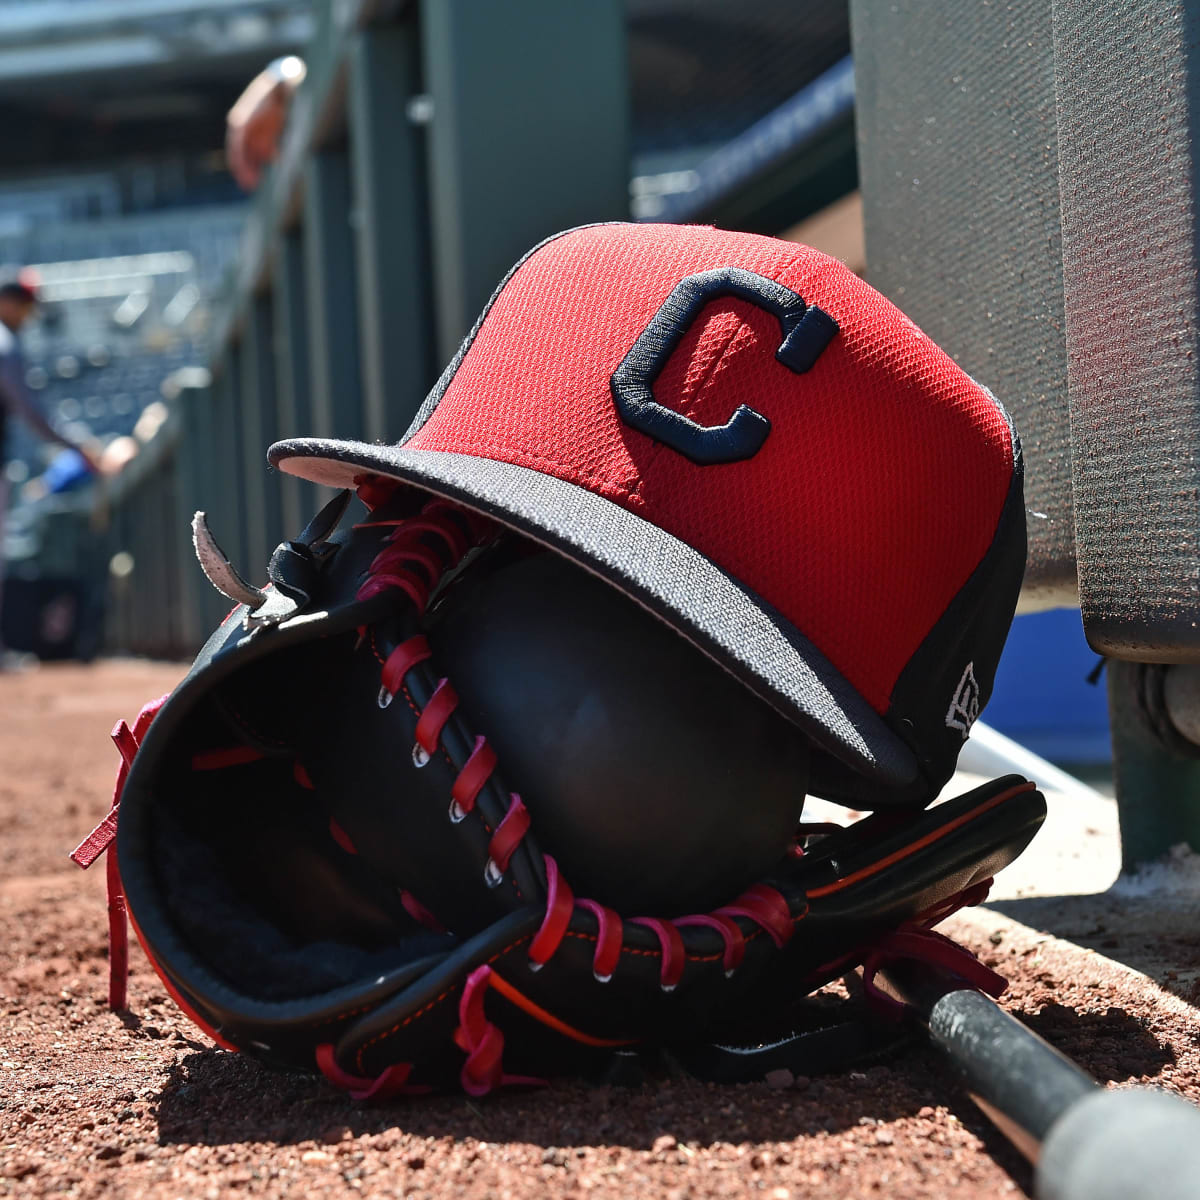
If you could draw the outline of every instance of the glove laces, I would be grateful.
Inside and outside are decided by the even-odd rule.
[[[655,934],[660,946],[660,986],[664,992],[673,991],[681,980],[687,958],[679,928],[704,925],[720,934],[724,945],[722,960],[727,977],[735,973],[745,954],[746,936],[733,918],[741,917],[760,927],[780,949],[792,938],[796,923],[804,917],[806,909],[794,916],[781,892],[761,882],[752,886],[734,901],[711,912],[668,919],[635,916],[628,923],[643,926]],[[545,916],[529,947],[530,968],[537,972],[555,955],[568,929],[573,909],[578,906],[590,912],[597,922],[596,949],[593,959],[593,976],[601,983],[610,981],[619,962],[624,936],[624,919],[613,910],[593,900],[576,898],[552,856],[545,855],[548,894]]]
[[[485,963],[476,968],[467,979],[459,1003],[459,1023],[453,1038],[467,1056],[460,1073],[460,1084],[469,1095],[480,1096],[499,1086],[544,1085],[541,1079],[507,1073],[503,1067],[504,1038],[502,1030],[488,1018],[483,1004],[488,990],[493,990],[542,1024],[580,1044],[594,1047],[617,1048],[634,1044],[634,1039],[598,1037],[575,1028],[547,1011]],[[667,919],[648,917],[629,918],[629,922],[652,930],[660,947],[660,986],[665,993],[675,990],[688,960],[679,927],[703,925],[718,931],[724,942],[723,962],[728,976],[735,971],[745,953],[746,937],[734,918],[742,917],[759,926],[779,947],[787,943],[803,913],[793,917],[783,896],[770,886],[759,884],[713,913]],[[614,911],[590,899],[576,899],[552,856],[544,855],[548,892],[544,918],[530,944],[528,959],[530,970],[537,972],[553,957],[567,934],[574,908],[579,907],[591,913],[598,924],[592,974],[602,984],[612,979],[622,954],[625,920]]]
[[[106,869],[109,957],[109,1006],[114,1012],[124,1009],[127,1003],[128,947],[127,905],[115,853],[110,852],[116,836],[121,796],[136,754],[154,718],[169,697],[165,695],[143,706],[132,728],[123,720],[118,721],[110,734],[122,760],[116,777],[110,809],[103,819],[71,853],[70,859],[83,869],[90,868],[100,856],[107,853]]]

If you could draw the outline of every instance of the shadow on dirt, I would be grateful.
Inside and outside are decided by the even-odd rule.
[[[354,1103],[319,1078],[273,1071],[248,1058],[211,1049],[185,1056],[172,1070],[158,1100],[159,1141],[167,1144],[326,1143],[398,1129],[421,1137],[531,1143],[549,1149],[616,1144],[649,1151],[664,1133],[698,1149],[720,1143],[771,1143],[922,1116],[922,1108],[947,1106],[1022,1189],[1032,1185],[1027,1164],[972,1104],[952,1073],[927,1046],[917,1044],[876,1064],[779,1090],[763,1084],[713,1085],[682,1077],[651,1078],[635,1089],[558,1081],[539,1091],[508,1091],[479,1101],[458,1097],[413,1097],[374,1107]],[[1077,1056],[1103,1081],[1153,1075],[1175,1057],[1123,1009],[1083,1014],[1052,1004],[1026,1023],[1068,1055]]]
[[[1024,1014],[1020,1018],[1024,1024],[1078,1064],[1101,1083],[1122,1082],[1157,1076],[1164,1067],[1177,1061],[1172,1048],[1154,1037],[1139,1020],[1120,1008],[1110,1007],[1104,1012],[1079,1012],[1063,1005],[1051,1004],[1044,1007],[1036,1014]]]
[[[211,1050],[187,1056],[172,1070],[157,1106],[161,1142],[199,1143],[338,1141],[348,1129],[353,1136],[397,1127],[423,1137],[527,1142],[551,1148],[615,1144],[646,1149],[667,1132],[683,1143],[788,1141],[800,1135],[834,1132],[860,1123],[862,1117],[889,1122],[947,1100],[946,1086],[931,1086],[930,1074],[938,1069],[929,1052],[920,1048],[893,1061],[843,1075],[811,1080],[804,1089],[775,1090],[764,1084],[715,1085],[684,1078],[655,1078],[633,1088],[555,1081],[543,1089],[505,1091],[480,1100],[451,1096],[411,1097],[372,1107],[354,1103],[319,1078],[279,1073],[244,1057]]]
[[[1164,989],[1192,1004],[1200,1004],[1200,982],[1191,968],[1200,960],[1200,933],[1196,929],[1197,904],[1180,906],[1181,898],[1170,894],[1138,896],[1115,890],[1094,895],[1035,897],[987,902],[987,908],[1021,923],[1107,957],[1147,976]]]

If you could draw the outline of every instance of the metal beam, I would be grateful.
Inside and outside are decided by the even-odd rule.
[[[240,414],[241,346],[234,344],[228,347],[222,362],[214,374],[212,461],[207,483],[208,501],[202,506],[209,514],[209,523],[222,550],[241,572],[245,570],[247,561],[245,529],[246,515],[242,446],[243,440]],[[216,625],[230,604],[209,588],[209,625]]]
[[[690,173],[692,188],[662,197],[642,219],[672,222],[711,222],[722,227],[776,234],[835,201],[857,187],[854,123],[854,77],[852,60],[847,56],[731,141],[704,159]]]
[[[246,527],[247,559],[238,565],[248,579],[260,585],[265,581],[267,564],[271,553],[282,537],[280,495],[275,478],[269,478],[265,452],[278,433],[276,378],[272,301],[269,293],[259,293],[253,299],[241,342],[241,421],[243,432],[241,468],[246,506],[245,521]]]
[[[1169,699],[1164,695],[1167,667],[1109,659],[1106,665],[1110,718],[1113,743],[1113,773],[1120,823],[1123,869],[1128,870],[1162,857],[1180,843],[1200,851],[1200,749],[1176,731],[1170,718]]]
[[[560,0],[524,0],[509,4],[481,4],[474,0],[424,0],[420,8],[427,92],[433,101],[430,128],[430,196],[439,360],[450,358],[505,272],[530,247],[558,230],[586,223],[628,217],[628,94],[624,7],[618,0],[565,3]]]
[[[309,374],[307,321],[303,236],[297,228],[282,234],[275,254],[274,301],[273,305],[278,424],[281,437],[307,436],[313,428]],[[281,522],[287,538],[298,534],[316,510],[316,486],[287,473],[277,476],[280,492]]]
[[[203,489],[208,463],[206,444],[210,433],[212,396],[210,380],[205,372],[178,372],[175,377],[178,387],[174,400],[181,424],[181,435],[174,454],[177,474],[172,533],[181,550],[176,563],[179,601],[179,628],[183,651],[193,652],[201,646],[209,633],[201,605],[203,578],[190,548],[187,532],[193,513],[204,504]]]
[[[420,91],[420,45],[414,22],[359,31],[352,43],[348,113],[352,133],[350,145],[355,198],[359,309],[365,410],[363,428],[368,440],[395,441],[403,434],[435,376],[433,349],[424,132],[405,116],[407,103]]]
[[[304,214],[304,234],[312,409],[311,435],[358,439],[365,433],[358,338],[357,288],[355,266],[355,239],[351,224],[352,192],[348,156],[344,149],[333,149],[314,154],[307,163]]]

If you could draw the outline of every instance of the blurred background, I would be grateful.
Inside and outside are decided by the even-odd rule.
[[[298,531],[321,499],[315,487],[267,471],[264,450],[277,436],[326,434],[395,441],[503,273],[529,246],[558,229],[598,219],[701,221],[807,241],[868,276],[856,161],[853,69],[847,4],[731,0],[519,0],[501,5],[478,0],[0,0],[0,280],[17,279],[37,292],[37,311],[20,331],[24,388],[57,432],[92,453],[99,469],[11,418],[2,462],[10,499],[4,530],[3,644],[26,657],[90,659],[101,652],[190,657],[228,608],[194,566],[188,526],[192,511],[203,507],[232,561],[255,577],[280,539]],[[1086,646],[1077,606],[1019,617],[987,716],[1001,730],[1059,763],[1103,765],[1110,754],[1105,692],[1087,681],[1098,659]]]

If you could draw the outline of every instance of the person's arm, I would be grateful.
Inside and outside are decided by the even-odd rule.
[[[276,158],[279,141],[294,91],[304,79],[306,70],[304,62],[295,56],[287,56],[273,62],[250,82],[227,115],[226,151],[229,169],[243,190],[251,191],[258,186],[263,168]]]
[[[96,460],[89,450],[76,444],[53,428],[29,394],[23,383],[15,381],[9,373],[0,370],[0,404],[9,414],[21,420],[37,435],[43,439],[79,453],[92,472],[98,471]]]

